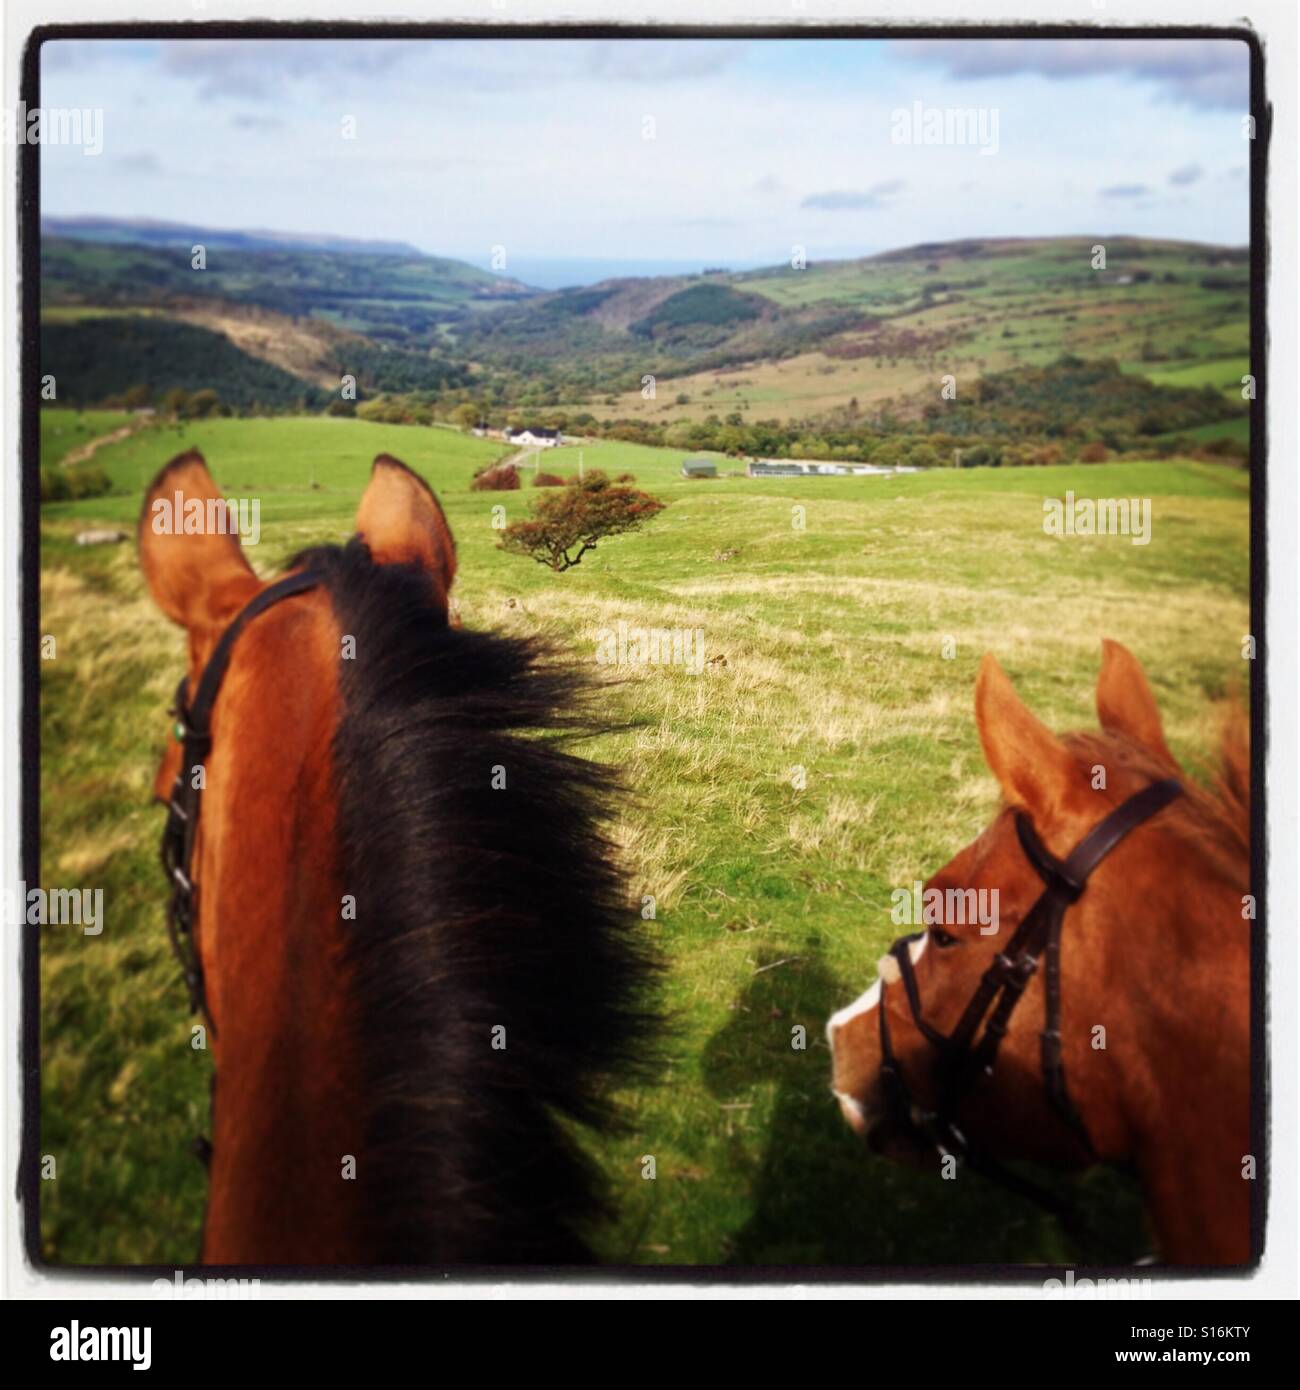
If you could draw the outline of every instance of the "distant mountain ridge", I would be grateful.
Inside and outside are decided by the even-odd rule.
[[[219,229],[192,223],[180,223],[148,218],[118,218],[93,216],[43,217],[41,223],[42,235],[112,243],[156,246],[201,244],[208,248],[254,250],[294,250],[393,256],[422,257],[425,253],[407,242],[349,238],[324,234],[284,232],[261,229]]]

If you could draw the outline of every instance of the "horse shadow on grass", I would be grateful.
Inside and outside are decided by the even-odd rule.
[[[734,1005],[733,1019],[708,1042],[702,1062],[705,1084],[724,1110],[734,1172],[752,1171],[752,1213],[746,1224],[729,1238],[725,1258],[728,1264],[860,1266],[1070,1263],[1086,1255],[1096,1262],[1127,1263],[1143,1252],[1140,1211],[1132,1190],[1103,1180],[1086,1203],[1090,1219],[1099,1215],[1100,1247],[1083,1252],[1074,1247],[1051,1216],[964,1170],[947,1182],[934,1173],[911,1170],[873,1156],[845,1124],[829,1088],[830,1056],[824,1030],[828,1016],[862,990],[845,986],[831,974],[813,946],[796,957],[760,956],[751,980]],[[754,1117],[761,1109],[765,1086],[777,1088],[760,1158],[754,1163]],[[804,1029],[804,1048],[795,1046],[798,1028]]]

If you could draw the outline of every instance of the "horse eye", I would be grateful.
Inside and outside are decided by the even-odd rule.
[[[941,949],[946,949],[960,944],[959,939],[939,928],[933,926],[930,930],[930,936],[935,946]]]

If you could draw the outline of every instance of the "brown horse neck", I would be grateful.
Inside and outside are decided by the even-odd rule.
[[[1249,958],[1251,922],[1241,918],[1240,884],[1196,882],[1167,878],[1176,930],[1155,955],[1131,958],[1132,969],[1149,983],[1135,1002],[1131,1027],[1139,1029],[1148,1055],[1145,1067],[1135,1069],[1124,1099],[1132,1155],[1141,1178],[1163,1258],[1173,1263],[1244,1264],[1250,1256],[1249,1215],[1255,1183],[1250,1174],[1250,1067],[1250,1004]]]
[[[348,1173],[349,1157],[360,1162],[361,1141],[342,949],[344,894],[337,863],[331,738],[338,717],[338,633],[326,601],[313,597],[267,614],[246,634],[218,701],[201,823],[199,936],[214,1036],[213,1149],[203,1254],[207,1263],[334,1263],[360,1260],[358,1184]]]

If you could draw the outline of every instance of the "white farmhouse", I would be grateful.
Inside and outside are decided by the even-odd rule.
[[[552,448],[560,446],[563,442],[562,431],[540,428],[531,428],[518,431],[506,430],[505,437],[511,444],[527,447]]]

